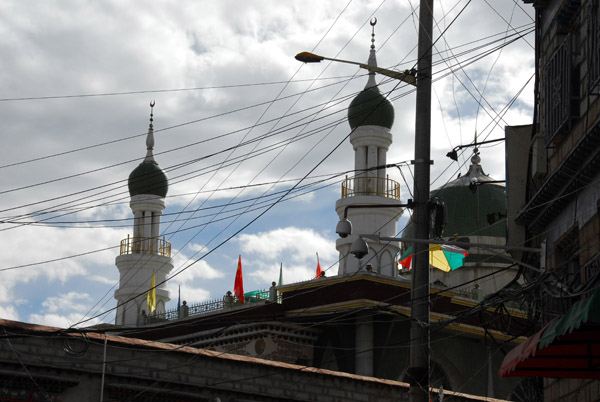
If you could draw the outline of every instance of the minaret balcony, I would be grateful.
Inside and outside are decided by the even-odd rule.
[[[400,184],[386,176],[385,178],[381,177],[357,176],[359,177],[350,178],[346,177],[342,184],[342,198],[348,198],[356,196],[381,196],[397,200],[400,200]]]
[[[122,240],[120,244],[120,255],[146,253],[155,254],[170,258],[171,254],[171,243],[164,238],[166,237],[161,238],[157,237],[139,237],[137,238],[128,236],[127,238]]]

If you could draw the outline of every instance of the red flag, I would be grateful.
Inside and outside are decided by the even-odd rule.
[[[315,279],[317,279],[321,277],[323,273],[322,272],[321,265],[320,267],[320,263],[318,260],[318,264],[317,266]]]
[[[244,304],[245,300],[244,296],[243,283],[242,270],[241,255],[240,255],[237,269],[235,278],[234,291],[235,294],[242,304]]]

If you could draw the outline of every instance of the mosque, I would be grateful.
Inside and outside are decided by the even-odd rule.
[[[147,156],[129,177],[130,205],[134,216],[133,235],[122,241],[116,264],[120,274],[120,286],[114,293],[118,304],[115,323],[118,328],[137,328],[133,336],[125,330],[121,335],[199,348],[392,380],[407,381],[411,286],[410,271],[398,269],[398,257],[406,246],[396,242],[369,241],[369,253],[358,260],[351,253],[352,244],[360,234],[377,234],[390,237],[396,236],[399,219],[407,209],[400,196],[400,185],[386,175],[387,152],[393,140],[394,107],[376,85],[374,73],[370,73],[365,87],[349,105],[348,114],[356,175],[341,182],[341,197],[334,206],[340,219],[352,222],[352,234],[337,239],[336,247],[340,254],[338,274],[298,283],[277,286],[275,295],[256,293],[244,305],[233,296],[188,307],[185,314],[164,310],[169,298],[165,280],[173,268],[169,243],[160,236],[160,220],[168,188],[168,178],[154,158],[152,116],[147,138]],[[477,309],[481,300],[511,282],[516,273],[504,255],[479,248],[470,248],[463,268],[449,272],[431,270],[431,353],[430,374],[432,386],[478,395],[526,400],[527,385],[516,379],[499,379],[496,374],[504,356],[497,344],[510,343],[528,328],[527,315],[515,309]],[[446,205],[447,220],[442,239],[459,239],[474,243],[506,244],[506,212],[504,188],[484,173],[479,154],[475,151],[467,173],[430,193]],[[155,286],[155,311],[149,311],[145,290]],[[377,66],[373,34],[368,65]],[[402,237],[411,237],[413,223],[409,221]]]

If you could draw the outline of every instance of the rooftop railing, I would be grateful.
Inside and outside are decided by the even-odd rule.
[[[187,310],[182,306],[178,309],[176,308],[168,310],[164,313],[148,316],[146,320],[147,323],[154,323],[172,320],[205,314],[250,304],[263,303],[271,298],[269,290],[256,291],[245,293],[245,301],[244,305],[234,294],[227,294],[222,299],[218,299],[187,305]],[[281,295],[278,293],[276,302],[281,303]]]

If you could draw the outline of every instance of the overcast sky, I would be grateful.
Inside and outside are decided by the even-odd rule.
[[[162,230],[173,247],[175,272],[187,268],[169,282],[172,300],[167,307],[176,306],[178,286],[188,303],[219,298],[233,286],[238,255],[242,255],[245,290],[266,289],[277,277],[282,262],[285,283],[310,279],[316,269],[316,252],[330,275],[337,273],[335,242],[335,202],[340,196],[340,181],[353,167],[354,155],[347,138],[349,127],[345,118],[349,102],[366,84],[365,72],[346,64],[301,64],[292,57],[303,49],[336,58],[367,62],[371,37],[370,18],[378,17],[375,29],[378,66],[402,70],[415,67],[419,1],[415,0],[291,1],[58,1],[30,2],[5,0],[0,3],[0,77],[1,167],[0,198],[0,317],[65,327],[102,312],[107,313],[86,323],[113,322],[118,273],[114,263],[120,241],[132,233],[126,179],[145,155],[145,136],[149,121],[149,102],[154,99],[155,158],[171,178]],[[468,148],[456,164],[445,156],[454,146],[471,143],[477,131],[479,141],[503,137],[504,126],[529,124],[532,118],[534,65],[532,8],[515,1],[435,1],[433,114],[432,119],[432,189],[466,171],[472,150]],[[410,87],[385,80],[379,87],[393,100],[396,116],[388,164],[413,160],[415,96]],[[483,169],[495,179],[504,179],[504,144],[480,147]],[[410,197],[412,167],[388,170],[391,178],[402,184],[402,200]],[[312,171],[299,188],[230,240],[279,196]]]

